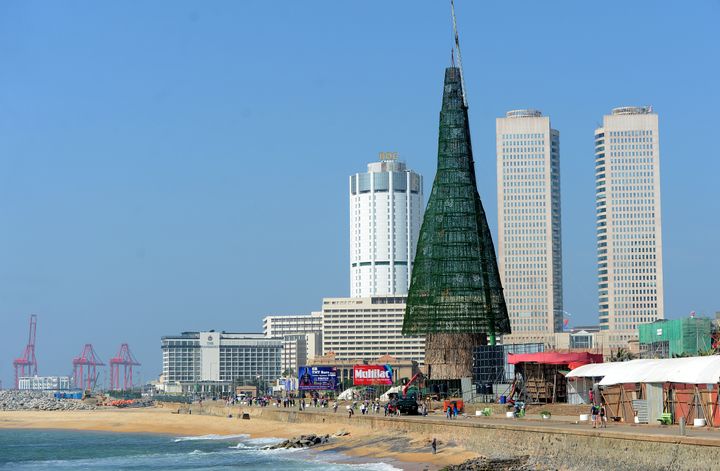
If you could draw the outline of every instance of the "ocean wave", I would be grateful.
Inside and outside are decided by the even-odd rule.
[[[284,441],[280,438],[267,437],[263,438],[251,438],[243,441],[245,443],[250,445],[259,446],[263,446],[272,445]]]
[[[214,452],[204,452],[200,450],[194,450],[191,452],[132,454],[112,456],[77,458],[9,462],[3,463],[11,469],[20,469],[24,468],[37,469],[77,469],[81,468],[90,469],[119,469],[131,463],[136,466],[152,466],[159,462],[163,462],[167,460],[174,460],[178,461],[185,460],[190,456],[195,455],[208,455]]]
[[[222,440],[243,439],[251,437],[247,434],[221,435],[215,434],[207,434],[209,435],[177,437],[173,442],[179,442],[201,440]]]
[[[333,451],[322,451],[315,455],[314,463],[318,464],[323,463],[323,471],[342,471],[356,469],[360,469],[364,471],[402,471],[402,469],[385,462],[362,462],[363,458],[361,457],[352,458],[342,453]]]

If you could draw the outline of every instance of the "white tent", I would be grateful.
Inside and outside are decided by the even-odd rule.
[[[341,400],[353,400],[357,397],[356,394],[356,389],[354,388],[349,388],[344,391],[338,395],[338,399]]]
[[[388,401],[389,399],[389,394],[396,393],[400,393],[402,389],[400,386],[394,386],[396,387],[392,387],[379,398],[383,401]]]
[[[610,385],[626,383],[666,383],[664,382],[695,384],[715,384],[720,382],[720,356],[714,355],[712,356],[676,358],[670,359],[642,359],[623,362],[615,362],[584,365],[573,370],[566,375],[567,379],[576,378],[602,378],[599,385]]]

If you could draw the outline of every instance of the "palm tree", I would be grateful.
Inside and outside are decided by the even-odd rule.
[[[625,348],[619,347],[615,352],[610,355],[610,361],[615,362],[622,362],[632,360],[636,358],[636,355],[632,353]]]

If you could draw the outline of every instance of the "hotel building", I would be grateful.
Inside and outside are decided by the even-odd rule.
[[[422,363],[424,359],[425,342],[423,337],[402,336],[402,327],[406,300],[406,296],[374,296],[361,298],[324,298],[322,307],[323,323],[323,350],[325,354],[333,353],[338,360],[351,360],[358,359],[371,361],[385,355],[389,355],[399,360],[412,360]]]
[[[368,172],[350,175],[349,184],[350,208],[350,297],[369,297],[377,295],[406,295],[408,290],[417,241],[424,209],[422,176],[406,168],[406,163],[397,160],[397,153],[381,152],[379,162],[368,163]]]
[[[261,380],[268,384],[273,383],[281,374],[281,357],[282,339],[265,338],[262,334],[252,334],[209,331],[205,332],[185,332],[179,335],[162,337],[161,346],[163,357],[163,372],[161,378],[161,388],[168,392],[230,392],[235,383],[254,384]]]

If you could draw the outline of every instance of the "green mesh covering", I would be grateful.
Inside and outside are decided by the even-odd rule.
[[[491,234],[477,188],[471,144],[467,108],[463,103],[460,69],[452,67],[446,70],[439,130],[438,167],[429,201],[424,216],[413,267],[403,327],[403,335],[423,335],[437,333],[468,333],[493,335],[511,332]]]

